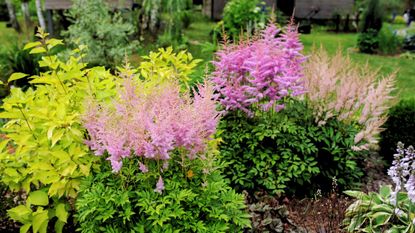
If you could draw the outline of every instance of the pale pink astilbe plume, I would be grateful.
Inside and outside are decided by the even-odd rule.
[[[194,98],[190,98],[189,94],[181,94],[179,85],[175,83],[167,83],[153,87],[152,91],[136,92],[142,90],[143,86],[137,87],[131,79],[127,78],[119,92],[119,98],[109,106],[102,106],[98,103],[91,101],[84,117],[84,124],[91,138],[86,142],[97,155],[102,155],[105,151],[109,154],[108,158],[111,162],[114,172],[118,172],[122,165],[122,159],[134,155],[147,159],[167,161],[171,158],[171,152],[176,149],[181,148],[187,151],[187,156],[191,159],[195,159],[197,154],[205,151],[207,142],[216,129],[219,114],[216,109],[212,86],[207,83],[198,87],[199,92],[194,92]],[[138,167],[143,173],[148,172],[148,168],[141,162]],[[168,163],[164,162],[163,169],[167,169]]]
[[[306,98],[314,109],[314,114],[317,122],[322,125],[330,118],[335,117],[341,121],[349,123],[356,123],[359,127],[359,131],[355,137],[355,143],[360,145],[352,147],[355,150],[366,150],[372,147],[376,147],[378,142],[377,137],[382,130],[382,126],[385,122],[387,118],[387,111],[392,106],[394,98],[391,94],[394,89],[395,74],[392,74],[378,81],[379,73],[371,71],[368,67],[360,68],[352,64],[349,57],[344,57],[339,51],[334,57],[329,57],[326,51],[321,48],[315,51],[306,64],[305,69],[304,87],[307,89]]]
[[[163,191],[165,187],[164,186],[164,182],[161,176],[160,176],[156,185],[156,187],[154,191],[160,193],[158,194],[162,194],[162,190]]]
[[[217,59],[213,62],[215,69],[211,77],[215,87],[215,91],[219,92],[219,100],[226,110],[241,110],[252,115],[252,105],[258,106],[266,111],[271,110],[280,111],[284,106],[279,102],[283,97],[294,96],[304,93],[304,89],[300,79],[303,77],[301,64],[305,61],[305,57],[300,53],[303,47],[299,40],[297,31],[293,24],[288,25],[282,33],[274,24],[269,24],[264,30],[259,38],[234,45],[225,45],[220,51],[216,53]]]

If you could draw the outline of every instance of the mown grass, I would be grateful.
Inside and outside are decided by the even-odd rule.
[[[348,55],[356,64],[361,65],[368,63],[370,68],[374,70],[379,69],[382,75],[386,75],[397,71],[397,91],[401,99],[402,98],[408,98],[415,97],[415,61],[397,56],[384,56],[363,54],[356,52],[356,48],[357,34],[338,34],[321,31],[318,31],[308,35],[302,35],[301,38],[305,48],[305,53],[309,54],[313,49],[313,47],[323,46],[327,50],[329,54],[333,54],[340,50],[346,55]]]

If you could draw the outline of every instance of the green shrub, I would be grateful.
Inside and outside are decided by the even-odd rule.
[[[400,52],[403,42],[403,41],[397,34],[393,32],[393,29],[389,27],[390,28],[383,27],[381,31],[380,31],[378,35],[379,47],[379,52],[383,54],[396,54]]]
[[[79,45],[83,45],[87,46],[87,53],[84,59],[90,66],[101,65],[111,68],[115,68],[115,66],[120,64],[124,57],[133,51],[138,45],[136,41],[129,42],[130,37],[134,32],[134,27],[131,23],[125,22],[119,13],[111,13],[109,7],[104,0],[75,0],[73,4],[78,7],[72,7],[69,11],[68,16],[73,23],[63,35],[69,42],[71,46],[76,47]]]
[[[242,112],[232,112],[225,116],[219,126],[219,136],[223,141],[220,145],[221,156],[226,163],[225,173],[237,190],[246,190],[251,193],[261,189],[274,194],[307,192],[318,188],[330,190],[332,178],[336,177],[342,188],[350,186],[363,175],[358,160],[362,152],[355,152],[351,148],[354,144],[354,137],[357,132],[352,126],[341,123],[334,119],[328,121],[324,126],[320,127],[315,123],[312,111],[303,102],[293,101],[283,110],[277,113],[256,112],[254,118],[248,118]],[[311,188],[304,190],[305,185]]]
[[[366,32],[360,33],[358,37],[358,47],[360,52],[365,53],[372,54],[376,53],[379,47],[379,42],[378,33],[377,31],[373,29],[370,29]]]
[[[394,156],[392,156],[395,152],[397,143],[400,141],[405,144],[415,144],[415,104],[415,99],[402,99],[397,105],[390,109],[389,113],[389,117],[384,126],[385,130],[381,133],[381,137],[380,144],[381,149],[380,154],[384,157],[386,161],[391,162]]]
[[[164,189],[162,195],[154,191],[154,185],[159,177],[159,161],[153,160],[147,161],[148,172],[143,173],[137,164],[142,160],[137,156],[123,160],[123,166],[119,173],[114,174],[108,162],[103,159],[101,171],[85,179],[81,187],[80,194],[76,202],[77,218],[80,224],[80,230],[85,233],[96,232],[242,232],[242,228],[250,226],[249,216],[246,211],[243,195],[237,194],[231,189],[219,171],[221,167],[209,154],[205,160],[196,159],[186,161],[186,168],[180,165],[183,152],[175,151],[171,156],[168,170],[163,171]]]
[[[243,32],[248,32],[248,34],[252,34],[253,32],[258,30],[264,28],[268,17],[265,11],[264,13],[265,4],[263,1],[257,0],[230,0],[226,5],[224,9],[223,16],[223,22],[224,28],[228,35],[229,36],[236,39]]]

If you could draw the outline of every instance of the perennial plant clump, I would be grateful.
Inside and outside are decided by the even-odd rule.
[[[218,114],[214,100],[212,87],[208,83],[198,86],[198,92],[193,92],[194,98],[190,98],[189,94],[181,94],[179,84],[166,83],[153,87],[152,91],[145,94],[135,90],[144,90],[145,83],[139,81],[135,82],[130,78],[126,78],[123,84],[123,88],[120,92],[120,99],[114,101],[113,106],[105,106],[92,101],[84,117],[85,126],[91,136],[87,143],[98,156],[108,152],[114,173],[121,169],[123,158],[129,157],[133,154],[144,159],[141,165],[143,173],[147,170],[145,159],[157,160],[168,163],[172,150],[179,148],[186,151],[189,159],[196,159],[199,153],[205,150],[206,142],[215,131],[218,120]],[[159,180],[157,190],[161,189],[163,180]]]
[[[207,82],[197,86],[197,90],[189,91],[187,83],[179,84],[179,79],[160,78],[159,73],[141,71],[141,76],[127,66],[120,72],[124,80],[112,102],[89,101],[83,120],[90,137],[86,142],[97,156],[104,155],[111,161],[111,168],[105,163],[101,164],[103,170],[94,176],[84,180],[84,185],[77,200],[78,218],[82,232],[96,232],[97,228],[118,232],[124,232],[132,229],[136,232],[239,232],[245,227],[249,226],[249,216],[245,211],[244,197],[231,189],[219,170],[221,163],[216,160],[217,154],[216,147],[218,140],[213,138],[219,118],[212,85]],[[161,67],[175,69],[174,66],[166,66],[160,63]]]
[[[218,58],[214,62],[215,69],[211,78],[215,85],[215,90],[220,94],[219,101],[227,110],[241,110],[250,115],[254,115],[254,109],[258,108],[265,111],[273,110],[278,111],[284,108],[283,99],[290,96],[297,96],[303,93],[304,89],[300,80],[302,77],[302,64],[306,58],[299,52],[304,48],[299,40],[299,36],[295,27],[292,22],[282,31],[272,24],[268,25],[257,39],[244,41],[239,44],[224,44],[223,48],[216,54]]]
[[[392,194],[392,198],[391,202],[396,204],[397,200],[397,195],[399,191],[405,190],[408,192],[408,196],[411,201],[415,204],[415,152],[413,146],[409,146],[406,150],[403,143],[399,142],[398,145],[397,152],[394,156],[394,160],[391,167],[388,171],[388,175],[390,176],[393,181],[395,185],[395,189]]]
[[[315,119],[318,124],[324,126],[328,119],[333,118],[346,123],[355,125],[359,131],[355,136],[355,150],[365,150],[377,146],[379,133],[383,130],[381,127],[387,119],[387,113],[394,100],[392,93],[394,89],[395,77],[394,73],[378,81],[379,72],[370,71],[367,67],[361,69],[352,64],[348,57],[343,57],[341,53],[337,53],[334,57],[330,58],[325,50],[321,49],[319,51],[315,51],[310,58],[306,66],[305,73],[304,84],[307,91],[305,95],[306,99],[314,110]]]

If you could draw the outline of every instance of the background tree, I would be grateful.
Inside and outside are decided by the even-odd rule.
[[[37,0],[35,1],[36,5],[36,9],[39,22],[40,27],[43,27],[41,28],[46,29],[46,25],[42,10],[42,5],[41,0]]]
[[[21,7],[25,22],[26,29],[27,28],[28,28],[32,25],[32,21],[30,16],[29,5],[30,0],[22,0],[21,3]]]
[[[5,0],[7,7],[10,20],[10,22],[12,26],[17,32],[21,32],[21,28],[16,16],[16,12],[13,4],[11,0]]]

